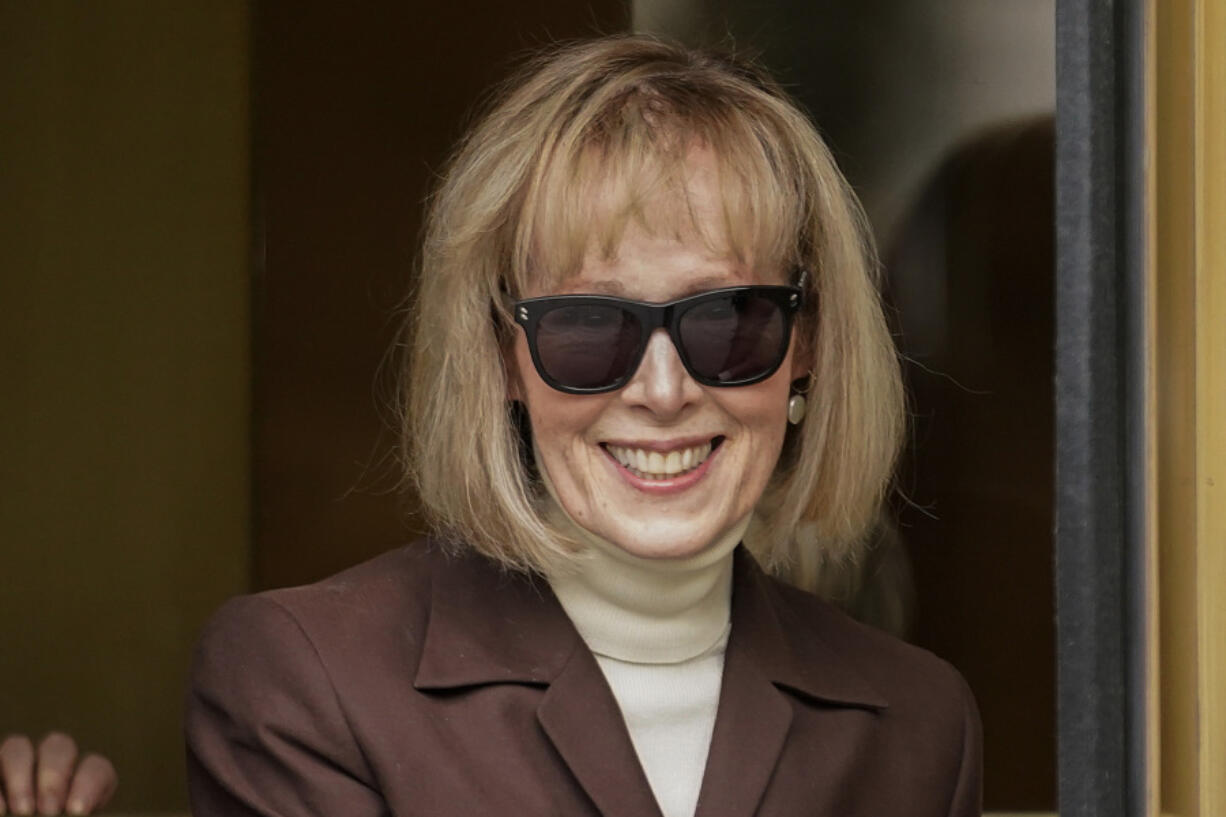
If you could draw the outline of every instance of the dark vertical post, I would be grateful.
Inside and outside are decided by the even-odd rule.
[[[1058,654],[1059,810],[1062,817],[1142,817],[1145,808],[1144,615],[1145,491],[1144,244],[1144,76],[1143,3],[1137,0],[1057,0],[1056,575]]]

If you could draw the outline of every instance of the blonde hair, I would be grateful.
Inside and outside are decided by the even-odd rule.
[[[629,222],[680,232],[699,223],[685,207],[658,207],[663,194],[686,199],[687,157],[697,144],[714,157],[723,209],[722,233],[703,237],[763,270],[805,269],[806,300],[795,329],[798,354],[811,363],[807,413],[801,425],[789,429],[775,474],[757,507],[747,544],[766,568],[811,589],[823,562],[852,553],[873,522],[888,488],[904,424],[898,360],[879,303],[875,256],[861,209],[813,125],[766,75],[751,64],[643,36],[623,36],[565,45],[539,57],[509,81],[459,146],[429,207],[411,328],[403,402],[403,452],[422,504],[437,532],[517,569],[549,571],[570,562],[576,547],[541,512],[542,487],[535,475],[516,409],[508,400],[503,353],[518,331],[505,305],[530,285],[574,274],[592,247],[611,255]]]

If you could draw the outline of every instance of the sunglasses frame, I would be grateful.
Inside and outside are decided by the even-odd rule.
[[[665,328],[684,367],[693,379],[704,386],[731,387],[750,385],[766,379],[775,373],[786,357],[794,316],[803,302],[804,292],[800,286],[772,285],[747,285],[710,290],[664,303],[654,303],[603,295],[575,294],[546,296],[513,301],[513,314],[515,322],[523,327],[534,366],[544,382],[555,390],[570,394],[596,394],[614,391],[624,387],[633,377],[641,364],[650,336],[658,329]],[[781,343],[776,362],[766,371],[755,376],[734,381],[715,381],[695,372],[680,340],[680,321],[690,309],[712,300],[739,295],[751,295],[768,299],[780,308],[783,324]],[[639,342],[633,353],[634,363],[626,374],[609,385],[589,388],[568,386],[557,381],[546,371],[540,358],[536,340],[539,324],[543,316],[554,309],[582,305],[614,306],[636,317],[641,327]]]

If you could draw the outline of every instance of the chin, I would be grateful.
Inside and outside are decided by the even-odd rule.
[[[696,555],[706,549],[717,537],[713,536],[701,541],[696,540],[688,536],[682,538],[652,537],[649,533],[631,538],[619,537],[609,540],[618,547],[633,556],[649,559],[680,559]]]

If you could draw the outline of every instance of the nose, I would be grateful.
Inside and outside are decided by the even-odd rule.
[[[650,336],[643,358],[634,376],[621,392],[622,398],[632,405],[644,407],[660,418],[668,419],[680,414],[685,408],[701,399],[703,389],[687,372],[670,337],[664,329],[657,329]]]

